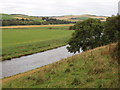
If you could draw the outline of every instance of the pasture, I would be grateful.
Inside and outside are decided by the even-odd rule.
[[[39,17],[37,17],[25,15],[20,14],[22,15],[17,14],[19,15],[15,14],[17,15],[5,14],[0,14],[1,15],[3,20],[7,20],[18,19],[25,19],[32,20],[40,22],[45,22]]]
[[[3,60],[8,59],[9,59],[22,56],[31,54],[47,50],[53,48],[58,47],[64,45],[66,45],[71,36],[71,34],[75,31],[70,31],[67,26],[63,26],[65,27],[44,27],[26,28],[8,29],[3,29],[2,32],[3,37],[2,35],[3,42],[2,40],[3,51],[2,56],[3,56]]]

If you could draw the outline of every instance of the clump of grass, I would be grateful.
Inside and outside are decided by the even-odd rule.
[[[71,84],[72,85],[80,85],[81,83],[81,82],[78,78],[74,78]]]
[[[97,67],[99,68],[95,67],[94,69],[89,71],[88,74],[94,75],[92,74],[98,74],[103,73],[104,69],[102,68],[101,68]]]
[[[120,64],[120,41],[118,41],[117,45],[112,48],[111,57],[118,62],[119,66]]]
[[[36,80],[36,78],[28,76],[27,79],[30,80]]]
[[[65,73],[69,73],[71,71],[68,67],[65,71]]]
[[[45,76],[45,75],[41,73],[42,74],[39,74],[36,81],[36,85],[42,84],[46,81]]]
[[[71,67],[72,67],[75,65],[73,64],[68,65]]]
[[[94,81],[93,77],[88,77],[86,80],[86,82],[90,82]]]
[[[50,74],[53,74],[51,75],[55,74],[55,71],[51,71]]]

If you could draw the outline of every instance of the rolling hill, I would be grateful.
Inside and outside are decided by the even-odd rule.
[[[58,24],[65,24],[76,23],[74,22],[68,21],[55,19],[51,17],[37,16],[31,16],[20,14],[0,14],[0,16],[2,16],[2,18],[0,20],[1,22],[2,20],[2,26],[6,26],[21,25],[43,25]]]
[[[78,21],[87,20],[85,19],[91,18],[100,19],[102,21],[106,21],[107,16],[106,18],[106,16],[99,16],[86,14],[84,15],[69,15],[63,16],[59,16],[53,17],[56,19],[70,21],[76,21],[74,22]]]
[[[73,15],[59,16],[53,16],[52,18],[61,20],[72,21],[77,22],[75,21],[80,21],[85,20],[89,18],[94,18],[99,19],[103,21],[105,21],[107,17],[105,16],[99,16],[93,15],[86,14],[82,15]],[[21,14],[0,14],[1,15],[2,15],[2,19],[6,20],[17,19],[25,19],[37,21],[44,22],[44,20],[42,20],[42,17],[36,16],[30,16]]]
[[[16,19],[25,19],[32,20],[36,21],[43,22],[42,18],[40,17],[31,16],[20,14],[0,14],[1,15],[3,20],[7,20]]]

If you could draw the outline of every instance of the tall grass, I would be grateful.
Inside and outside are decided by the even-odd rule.
[[[113,58],[112,59],[110,54],[111,52],[109,45],[107,46],[102,47],[98,48],[93,49],[95,50],[90,50],[82,53],[57,62],[43,67],[39,69],[38,68],[37,72],[35,68],[34,73],[24,75],[24,73],[20,75],[23,75],[23,77],[19,77],[19,74],[17,79],[14,79],[14,75],[12,78],[13,79],[5,78],[9,80],[5,82],[4,81],[6,79],[3,79],[3,86],[5,88],[16,88],[20,87],[25,88],[119,88],[118,66],[119,66],[117,62]],[[114,47],[114,45],[111,45],[111,47]],[[16,75],[15,77],[17,77]]]

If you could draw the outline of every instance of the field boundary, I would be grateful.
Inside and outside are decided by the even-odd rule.
[[[65,24],[67,25],[63,24],[65,25],[26,25],[14,26],[0,26],[0,28],[25,28],[38,27],[54,27],[67,26],[73,26],[75,24]]]

